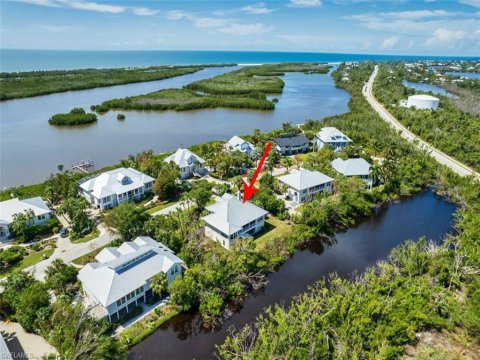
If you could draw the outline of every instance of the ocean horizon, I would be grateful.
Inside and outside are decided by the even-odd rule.
[[[18,49],[0,49],[0,71],[5,72],[50,70],[63,70],[95,68],[142,67],[160,65],[218,64],[232,63],[239,64],[255,64],[289,62],[320,62],[331,63],[349,61],[397,61],[436,60],[480,60],[480,57],[456,56],[412,55],[391,55],[369,54],[340,53],[300,52],[249,51],[165,50],[40,50]]]

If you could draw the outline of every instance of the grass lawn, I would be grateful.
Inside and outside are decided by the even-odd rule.
[[[95,230],[86,236],[75,240],[70,239],[71,242],[76,244],[86,242],[92,240],[100,235],[100,231],[97,229],[95,229]]]
[[[257,249],[261,248],[265,243],[274,238],[278,237],[288,229],[289,225],[282,221],[277,218],[271,216],[265,221],[265,225],[261,232],[257,233],[255,237],[255,241],[257,245]]]
[[[179,201],[174,201],[168,202],[170,201],[165,201],[158,205],[147,210],[146,211],[147,213],[151,215],[154,213],[167,207],[177,203]]]
[[[95,262],[95,256],[102,250],[106,247],[110,246],[110,244],[108,244],[95,250],[79,257],[71,261],[75,264],[80,265],[84,265],[90,262]]]
[[[33,253],[27,256],[18,263],[12,266],[7,269],[0,271],[0,277],[7,276],[15,272],[17,272],[35,264],[43,260],[44,260],[44,255],[49,258],[53,253],[55,249],[48,249],[37,252]]]

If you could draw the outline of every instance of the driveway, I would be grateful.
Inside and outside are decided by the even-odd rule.
[[[115,236],[110,233],[106,228],[99,226],[100,235],[96,238],[87,242],[75,244],[70,242],[69,238],[59,238],[57,242],[57,247],[52,255],[47,259],[25,269],[23,271],[33,272],[34,277],[39,280],[43,280],[45,276],[45,271],[55,259],[60,259],[67,263],[77,258],[101,247],[106,245],[114,240]]]
[[[181,201],[174,204],[160,210],[152,214],[152,216],[165,215],[167,215],[173,212],[177,211],[177,209],[185,209],[190,207],[194,204],[191,202],[185,201]]]
[[[480,174],[475,171],[464,164],[446,154],[427,143],[407,129],[376,100],[372,92],[373,84],[378,72],[378,64],[375,68],[368,81],[363,88],[362,92],[364,96],[377,113],[396,130],[400,131],[402,137],[411,142],[415,142],[420,149],[427,149],[432,157],[436,159],[439,163],[448,167],[460,176],[468,176],[472,175],[475,177],[480,178]]]

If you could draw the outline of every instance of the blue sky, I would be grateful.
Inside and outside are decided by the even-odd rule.
[[[175,50],[240,50],[296,51],[392,54],[461,55],[480,56],[480,0],[437,1],[433,0],[393,0],[387,1],[359,0],[323,0],[245,1],[173,1],[153,0],[149,1],[81,0],[1,0],[0,48],[56,49]]]

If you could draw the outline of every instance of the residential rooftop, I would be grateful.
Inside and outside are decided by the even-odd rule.
[[[310,188],[315,186],[333,181],[334,179],[320,172],[316,171],[310,171],[306,169],[302,168],[300,170],[294,169],[289,174],[278,177],[278,180],[297,190],[301,190]]]
[[[80,271],[78,277],[86,288],[90,290],[101,304],[106,307],[120,298],[130,293],[146,283],[151,277],[160,272],[167,272],[174,263],[181,264],[184,262],[176,256],[170,249],[161,243],[156,241],[149,237],[141,236],[130,242],[125,242],[119,247],[109,247],[102,250],[95,258],[97,262],[90,263],[84,266]]]
[[[27,210],[32,210],[35,216],[40,216],[51,212],[51,211],[45,202],[40,196],[31,198],[20,200],[16,198],[0,202],[0,223],[9,224],[13,222],[13,215],[17,214],[22,213]]]
[[[371,165],[367,161],[362,158],[351,158],[346,160],[340,159],[342,158],[337,158],[331,162],[333,168],[338,172],[346,176],[362,176],[369,175]]]
[[[231,194],[225,193],[216,203],[207,207],[207,210],[212,213],[203,218],[203,220],[215,228],[228,235],[231,235],[242,229],[243,226],[260,217],[268,214],[268,212],[261,208],[249,202],[244,203]]]

